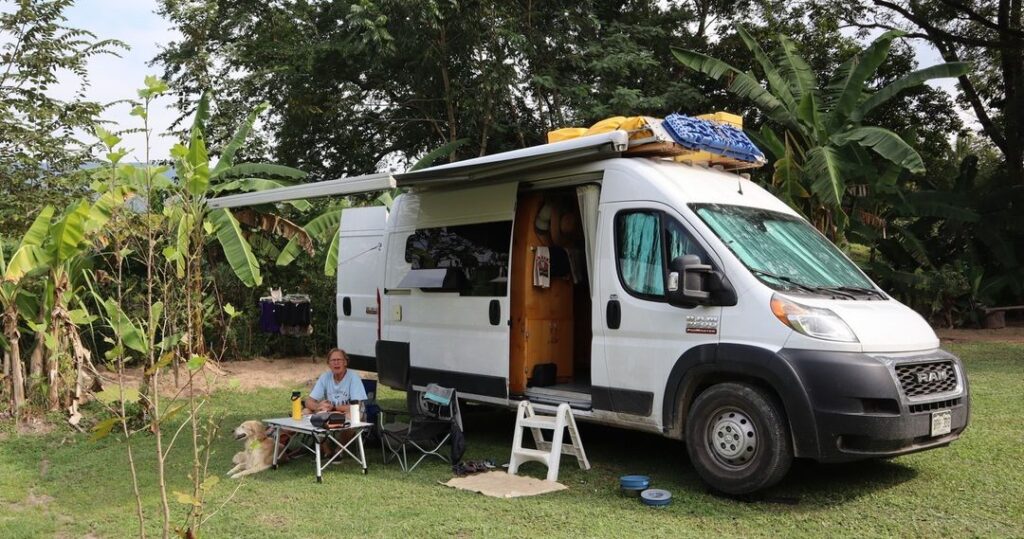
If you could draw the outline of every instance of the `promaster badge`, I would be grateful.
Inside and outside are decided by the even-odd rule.
[[[686,333],[699,334],[717,334],[719,319],[717,316],[687,316],[686,325]]]

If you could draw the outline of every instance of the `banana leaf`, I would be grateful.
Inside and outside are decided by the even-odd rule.
[[[224,251],[226,259],[237,277],[249,288],[263,284],[258,261],[253,254],[250,246],[243,236],[239,223],[228,209],[219,208],[210,211],[209,216],[213,224],[217,239]]]
[[[876,107],[894,97],[904,90],[921,84],[928,80],[939,78],[959,77],[970,71],[970,64],[966,62],[950,62],[948,63],[940,64],[912,72],[881,89],[859,105],[850,115],[850,120],[855,123],[859,122]]]

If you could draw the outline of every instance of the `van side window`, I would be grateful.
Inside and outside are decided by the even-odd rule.
[[[678,257],[688,254],[693,254],[699,256],[703,264],[710,264],[711,262],[704,249],[697,243],[686,229],[679,222],[672,218],[667,218],[666,235],[667,250],[668,254],[666,260],[670,261]]]
[[[509,256],[512,228],[512,220],[487,223],[418,229],[406,240],[405,261],[411,264],[411,269],[460,268],[465,276],[464,284],[459,291],[462,296],[505,296],[507,292],[507,281]]]
[[[615,216],[615,240],[619,274],[624,287],[634,295],[655,300],[664,299],[664,286],[668,260],[687,254],[696,254],[705,263],[709,263],[709,258],[704,250],[677,220],[658,211],[624,211]]]
[[[619,271],[622,283],[631,292],[640,296],[664,296],[664,273],[663,250],[661,242],[660,212],[650,211],[637,211],[615,215],[615,239]]]

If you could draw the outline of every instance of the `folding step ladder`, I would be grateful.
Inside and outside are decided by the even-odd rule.
[[[574,455],[581,469],[586,470],[590,468],[570,406],[566,403],[560,403],[555,416],[536,415],[530,402],[524,400],[518,405],[513,445],[508,472],[515,475],[520,465],[530,461],[540,462],[548,466],[547,481],[557,481],[561,454]],[[530,429],[537,449],[522,447],[523,431],[526,427]],[[552,442],[545,441],[540,429],[553,431]],[[568,428],[572,444],[563,444],[563,431]]]

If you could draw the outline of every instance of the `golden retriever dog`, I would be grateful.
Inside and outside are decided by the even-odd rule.
[[[234,455],[232,462],[237,465],[226,473],[230,478],[235,479],[262,471],[272,467],[274,441],[266,436],[266,429],[260,421],[250,420],[244,422],[234,430],[234,439],[239,440],[244,440],[244,449]]]

